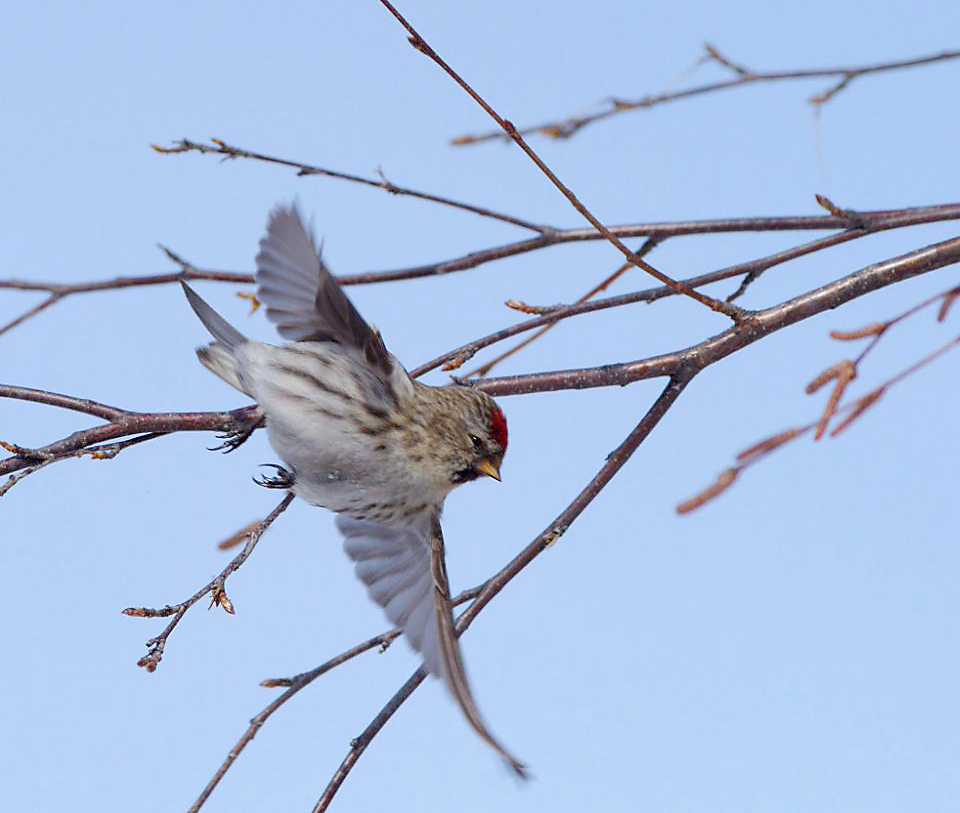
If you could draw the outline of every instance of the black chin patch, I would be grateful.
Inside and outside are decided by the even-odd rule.
[[[451,479],[454,484],[459,484],[477,479],[481,475],[473,467],[469,467],[454,472]]]

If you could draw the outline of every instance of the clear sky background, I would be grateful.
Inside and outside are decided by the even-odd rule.
[[[730,492],[697,513],[678,518],[674,506],[709,482],[746,444],[816,415],[823,397],[803,395],[805,382],[850,351],[826,335],[890,316],[958,280],[955,267],[873,295],[769,338],[706,371],[569,533],[496,598],[462,641],[478,700],[493,730],[530,765],[536,781],[518,788],[435,681],[421,688],[373,743],[343,787],[333,810],[935,811],[955,810],[960,791],[956,471],[956,353],[904,382],[837,441],[794,443],[750,470]],[[377,2],[56,3],[7,5],[0,35],[2,276],[73,281],[174,270],[154,246],[165,243],[199,266],[249,271],[269,208],[296,195],[314,219],[332,269],[344,273],[425,263],[522,237],[525,232],[462,212],[263,164],[155,154],[147,144],[215,136],[251,149],[368,176],[379,166],[392,181],[563,227],[583,222],[519,151],[497,143],[457,150],[446,140],[492,124],[407,38]],[[4,810],[185,811],[255,713],[276,695],[258,681],[299,673],[386,627],[354,577],[327,512],[296,503],[228,584],[237,615],[195,608],[174,634],[156,674],[135,665],[163,621],[125,618],[122,607],[174,603],[193,593],[227,563],[215,543],[270,509],[279,496],[250,482],[258,464],[275,460],[261,432],[234,455],[211,454],[211,434],[183,434],[140,445],[109,462],[63,461],[28,478],[3,497],[0,551],[3,727],[0,746]],[[820,80],[756,86],[616,117],[563,142],[534,141],[548,162],[605,223],[816,213],[815,192],[854,208],[891,208],[957,200],[958,62],[862,78],[829,103],[818,122],[805,99],[830,85]],[[632,97],[727,75],[714,65],[685,76],[709,40],[734,60],[762,70],[826,67],[912,57],[958,47],[960,5],[945,2],[667,3],[440,3],[406,0],[400,5],[429,41],[507,117],[521,124],[581,111],[612,95]],[[142,410],[230,409],[245,401],[196,363],[192,350],[208,338],[174,285],[76,296],[0,338],[0,379]],[[445,525],[454,590],[477,584],[505,563],[567,504],[646,410],[663,383],[502,399],[512,435],[503,480],[464,487],[448,500]],[[418,663],[404,645],[360,657],[317,681],[268,722],[205,807],[210,811],[308,811],[356,736]],[[501,304],[509,296],[541,304],[570,302],[621,263],[612,246],[566,246],[444,277],[350,289],[350,295],[409,367],[520,318]],[[505,374],[629,360],[684,346],[725,328],[727,322],[689,301],[670,300],[570,320],[497,370]],[[950,223],[877,235],[769,272],[742,301],[763,308],[870,263],[958,233]],[[653,262],[676,277],[701,273],[810,239],[812,233],[678,238],[654,252]],[[899,328],[864,369],[864,391],[955,334],[927,314]],[[37,446],[97,421],[41,405],[0,402],[0,439]],[[273,341],[273,329],[226,285],[196,287],[245,333]],[[0,291],[0,321],[39,300],[38,294]],[[650,286],[631,272],[614,292]]]

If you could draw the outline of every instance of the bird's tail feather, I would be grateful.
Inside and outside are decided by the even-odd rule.
[[[227,383],[244,393],[253,397],[241,380],[236,359],[232,351],[219,341],[206,346],[198,348],[196,352],[198,358],[203,365]]]
[[[180,281],[190,305],[201,321],[216,341],[205,347],[198,348],[197,355],[202,364],[226,382],[240,391],[250,395],[247,389],[242,383],[234,350],[247,342],[247,338],[231,325],[185,283]]]
[[[232,350],[247,341],[246,337],[231,325],[185,283],[180,281],[190,305],[212,336],[228,350]]]

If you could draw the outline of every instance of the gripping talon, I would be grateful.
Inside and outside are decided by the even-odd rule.
[[[293,473],[276,464],[261,464],[262,467],[269,467],[275,469],[277,473],[273,476],[268,476],[264,474],[253,478],[254,482],[263,487],[279,489],[290,489],[294,484],[295,478]]]
[[[232,412],[233,417],[245,424],[241,428],[218,435],[217,438],[223,441],[220,445],[207,448],[211,451],[223,450],[224,455],[233,451],[247,441],[256,429],[264,425],[265,418],[256,407],[246,407]]]

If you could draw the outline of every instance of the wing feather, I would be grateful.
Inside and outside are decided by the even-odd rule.
[[[408,527],[395,527],[353,518],[340,514],[335,521],[345,538],[344,549],[356,563],[356,574],[367,585],[370,596],[385,609],[389,619],[401,628],[409,642],[423,657],[426,671],[442,677],[474,730],[503,757],[518,775],[526,777],[525,768],[493,737],[482,718],[469,686],[453,617],[442,532],[437,516],[423,533]]]
[[[409,642],[423,657],[425,666],[430,673],[443,676],[443,662],[440,656],[437,630],[433,620],[433,597],[434,587],[430,569],[430,550],[424,538],[410,529],[394,527],[352,518],[340,513],[335,521],[344,538],[345,551],[355,563],[355,573],[367,586],[370,597],[383,607],[390,621],[402,629]]]
[[[394,360],[387,350],[380,335],[361,317],[323,262],[313,237],[308,230],[296,205],[275,207],[269,218],[266,234],[260,243],[260,250],[256,258],[257,298],[265,305],[268,318],[275,323],[281,336],[291,341],[332,341],[361,351],[368,362],[388,378],[393,371]]]

